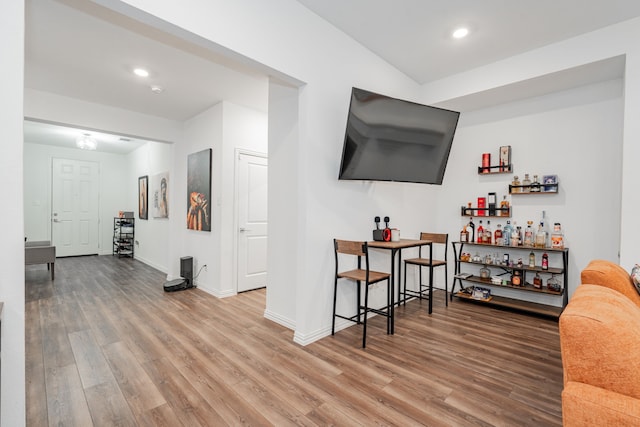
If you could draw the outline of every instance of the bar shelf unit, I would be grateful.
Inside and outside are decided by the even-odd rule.
[[[115,217],[113,224],[113,240],[112,255],[118,255],[118,257],[134,257],[135,218],[125,218]]]
[[[557,319],[568,302],[568,293],[566,288],[568,284],[568,260],[569,252],[568,248],[559,249],[547,247],[543,248],[524,246],[510,246],[465,242],[452,242],[455,259],[455,267],[451,298],[455,297],[461,300],[540,315]],[[557,255],[556,264],[551,265],[551,257],[548,269],[544,269],[539,265],[530,268],[525,262],[522,266],[514,265],[510,266],[499,263],[489,263],[482,261],[465,260],[461,258],[465,245],[479,249],[484,248],[489,251],[500,250],[517,256],[522,253],[527,254],[533,251],[537,255],[536,259],[540,259],[541,255],[546,252],[550,255]],[[493,283],[490,278],[483,278],[476,274],[464,273],[462,268],[473,265],[477,267],[489,267],[503,271],[495,276],[511,275],[514,271],[519,270],[522,274],[522,286],[512,285],[509,279],[506,285]],[[463,292],[464,284],[476,285],[493,290],[507,289],[517,296],[508,296],[493,295],[487,300],[476,299]],[[527,280],[527,276],[536,273],[542,275],[546,278],[550,276],[560,277],[562,281],[562,289],[558,291],[546,288],[543,281],[542,288],[536,288]],[[552,299],[561,298],[560,305],[554,305],[528,300],[526,296],[535,294],[548,296]],[[461,290],[455,292],[456,284]],[[522,256],[523,260],[528,257]]]

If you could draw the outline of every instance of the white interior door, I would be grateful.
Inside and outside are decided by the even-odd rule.
[[[60,257],[97,254],[99,249],[98,239],[99,215],[98,207],[99,197],[99,163],[93,162],[54,158],[52,165],[52,237],[53,243],[56,247],[56,255]]]
[[[238,270],[237,293],[267,286],[267,173],[268,165],[267,158],[262,156],[239,153],[237,158],[238,184],[238,252],[237,256],[238,264]]]

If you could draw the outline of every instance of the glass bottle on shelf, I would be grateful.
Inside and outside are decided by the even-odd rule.
[[[479,274],[480,272],[480,277],[484,279],[488,279],[489,278],[491,273],[489,268],[485,266],[484,266],[480,269]]]
[[[535,268],[535,254],[532,250],[529,255],[529,267],[531,268]]]
[[[503,238],[503,234],[501,226],[501,224],[497,224],[496,231],[495,229],[494,236],[494,241],[496,245],[503,245],[504,243]]]
[[[506,246],[510,246],[511,244],[512,231],[513,231],[510,221],[511,220],[507,220],[506,224],[503,231],[503,244]]]
[[[514,222],[515,230],[512,234],[511,242],[511,246],[522,246],[522,230],[520,226],[516,225],[515,226],[515,222]]]
[[[533,284],[534,288],[539,289],[543,288],[542,287],[542,279],[539,273],[537,271],[536,273],[533,280]]]
[[[510,204],[507,198],[507,195],[504,195],[500,205],[501,210],[499,211],[500,215],[500,216],[509,217],[510,215]]]
[[[538,231],[536,233],[535,238],[535,242],[534,246],[537,248],[544,248],[546,245],[546,232],[545,232],[543,227],[543,223],[540,223],[538,227]]]
[[[479,220],[479,224],[477,229],[477,233],[476,243],[483,243],[484,235],[484,228],[482,224],[483,220]]]
[[[472,202],[468,202],[467,207],[465,210],[465,216],[473,216]]]
[[[533,181],[531,184],[531,192],[539,192],[541,191],[539,179],[538,181],[538,175],[533,175]]]
[[[520,271],[521,270],[514,270],[512,274],[511,280],[511,284],[514,286],[521,286],[522,284],[522,277]]]
[[[464,225],[462,230],[460,234],[460,241],[463,242],[468,242],[469,240],[469,233],[467,230],[467,225]]]
[[[534,235],[533,226],[532,228],[533,221],[529,220],[528,222],[527,220],[527,226],[524,232],[524,238],[523,245],[526,246],[533,246],[534,240]]]
[[[470,242],[474,242],[475,240],[475,225],[473,222],[473,218],[471,217],[468,224],[468,228],[470,229],[469,234],[469,240]]]
[[[546,252],[542,254],[541,268],[544,270],[548,270],[548,255]]]
[[[552,275],[547,281],[547,289],[551,291],[557,292],[561,292],[562,290],[559,283],[558,282],[554,275]]]
[[[554,229],[551,236],[551,247],[555,249],[564,249],[564,238],[560,223],[555,223],[554,225]]]
[[[522,192],[530,192],[531,186],[531,181],[529,177],[529,174],[527,173],[524,178],[522,182],[523,188],[522,187]]]
[[[522,188],[518,187],[522,184],[521,183],[518,176],[516,175],[515,174],[513,180],[512,185],[513,187],[511,192],[514,193],[520,193]]]
[[[491,229],[490,220],[487,220],[487,224],[486,228],[485,226],[483,243],[488,244],[492,244],[493,234]]]

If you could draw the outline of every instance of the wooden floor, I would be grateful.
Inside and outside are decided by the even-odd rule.
[[[109,256],[57,259],[55,283],[51,281],[44,266],[27,266],[26,275],[27,426],[222,426],[226,425],[281,426],[427,425],[433,426],[561,426],[561,403],[562,373],[557,322],[457,301],[445,308],[443,295],[437,295],[432,316],[426,314],[427,303],[414,301],[397,311],[395,336],[385,335],[384,318],[371,319],[366,350],[361,349],[361,326],[354,326],[302,348],[292,341],[293,332],[264,318],[265,298],[264,289],[219,300],[197,289],[173,293],[162,292],[163,274],[139,262]]]

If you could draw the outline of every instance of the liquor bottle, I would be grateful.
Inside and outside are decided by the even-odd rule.
[[[517,225],[515,221],[514,222],[514,230],[512,231],[511,238],[511,246],[521,246],[522,239],[521,232],[521,227]]]
[[[527,220],[527,226],[524,232],[524,238],[523,245],[529,247],[533,246],[534,240],[534,235],[533,226],[532,228],[533,221],[529,220],[528,222]]]
[[[471,217],[469,221],[468,227],[469,227],[471,231],[469,233],[469,241],[471,242],[475,242],[475,225],[473,222],[473,218]]]
[[[501,210],[499,211],[500,215],[500,216],[509,217],[510,215],[510,204],[508,200],[507,199],[507,195],[504,195],[500,205]]]
[[[542,224],[542,228],[545,234],[545,240],[544,247],[550,247],[550,231],[549,227],[550,223],[547,217],[546,216],[546,211],[543,210],[540,222]]]
[[[512,227],[509,220],[507,220],[507,222],[504,228],[503,233],[503,241],[505,246],[511,246]]]
[[[541,268],[544,270],[548,270],[548,255],[545,251],[542,256]]]
[[[525,177],[522,182],[523,187],[521,191],[527,193],[530,192],[531,186],[531,181],[529,177],[529,174],[525,174]]]
[[[541,222],[538,227],[538,230],[535,236],[535,245],[533,245],[537,248],[544,248],[546,245],[546,233],[543,228],[543,223]]]
[[[514,270],[512,274],[511,280],[511,284],[514,286],[521,286],[522,282],[522,277],[520,271],[521,270]]]
[[[553,232],[551,236],[551,247],[555,249],[564,249],[564,239],[563,234],[560,223],[555,223]]]
[[[492,242],[493,234],[491,229],[490,220],[487,221],[487,225],[485,228],[484,232],[484,236],[483,243],[488,244],[492,244]]]
[[[473,216],[472,202],[468,202],[467,207],[464,212],[465,216]]]
[[[488,213],[489,216],[495,216],[496,214],[497,201],[496,200],[496,193],[494,192],[489,192],[487,197]]]
[[[497,227],[495,232],[494,233],[494,241],[496,245],[502,245],[504,244],[502,228],[501,229],[501,224],[497,224]]]
[[[477,235],[476,242],[479,243],[483,243],[484,233],[484,228],[482,224],[482,220],[479,220],[479,224],[477,230]]]
[[[539,289],[543,288],[542,287],[542,279],[539,273],[537,271],[536,273],[533,280],[533,284],[534,288]]]
[[[469,233],[467,230],[467,225],[464,225],[462,230],[460,234],[460,241],[463,242],[468,242],[469,240]]]
[[[512,184],[513,188],[511,190],[512,193],[520,193],[522,189],[521,188],[520,186],[521,184],[517,175],[514,175],[513,181]]]
[[[534,268],[535,266],[535,254],[532,250],[529,255],[529,266],[530,268]]]
[[[533,175],[533,181],[531,184],[531,192],[540,192],[541,190],[540,183],[538,179],[538,175]]]

